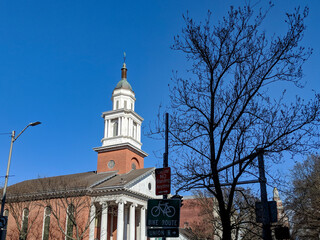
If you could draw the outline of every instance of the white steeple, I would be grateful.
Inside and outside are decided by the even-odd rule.
[[[104,137],[102,140],[102,147],[113,146],[117,146],[124,145],[128,144],[138,149],[141,149],[141,126],[143,118],[134,112],[135,106],[135,94],[133,91],[131,86],[127,80],[127,70],[126,65],[124,62],[121,71],[121,79],[116,86],[112,94],[113,109],[112,111],[104,112],[102,116],[105,121],[105,126]]]

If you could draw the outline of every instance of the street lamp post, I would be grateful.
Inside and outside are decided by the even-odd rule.
[[[30,126],[35,126],[41,124],[41,122],[36,121],[38,122],[33,122],[29,124],[16,136],[15,135],[15,131],[12,131],[11,136],[11,143],[10,148],[8,161],[6,174],[5,177],[5,182],[3,190],[1,206],[1,211],[0,216],[2,217],[4,212],[4,208],[6,199],[6,195],[8,180],[10,167],[11,159],[13,144],[24,131]]]

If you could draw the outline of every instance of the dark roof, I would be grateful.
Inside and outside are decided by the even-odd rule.
[[[154,168],[142,168],[144,169],[140,169],[132,170],[129,172],[125,174],[119,174],[115,176],[111,179],[100,184],[94,187],[94,189],[110,188],[119,187],[125,187],[129,184],[135,180],[139,179],[139,177],[142,177],[151,170]]]
[[[15,199],[25,199],[44,198],[46,195],[51,197],[54,196],[58,197],[62,193],[71,192],[74,194],[81,194],[85,195],[88,191],[93,191],[96,189],[102,189],[125,188],[129,184],[142,177],[155,168],[146,168],[142,169],[132,170],[125,174],[118,174],[114,171],[111,172],[97,173],[93,171],[89,172],[66,175],[28,180],[9,186],[7,190],[7,199],[15,201]]]

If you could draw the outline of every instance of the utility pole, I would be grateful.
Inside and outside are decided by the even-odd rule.
[[[263,152],[264,151],[260,149],[258,157],[259,171],[259,179],[260,185],[261,199],[263,215],[263,221],[262,219],[263,227],[263,240],[272,240],[271,232],[270,219],[269,207],[268,203],[266,185],[266,181],[264,165]]]

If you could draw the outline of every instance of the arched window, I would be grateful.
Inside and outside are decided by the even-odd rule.
[[[135,158],[132,158],[131,161],[131,169],[136,170],[134,169],[139,169],[140,167],[139,161]]]
[[[49,206],[47,206],[44,211],[44,216],[43,229],[43,233],[42,240],[48,240],[49,238],[50,223],[51,207]]]
[[[117,136],[118,136],[118,121],[119,120],[116,119],[112,120],[113,135],[114,137]]]
[[[22,218],[22,222],[20,235],[19,239],[22,240],[28,239],[27,238],[28,229],[28,225],[29,209],[27,208],[26,207],[23,211]]]
[[[66,235],[67,233],[66,240],[71,240],[73,235],[73,227],[75,224],[74,213],[75,209],[73,204],[71,204],[68,206],[67,215],[67,228]]]

